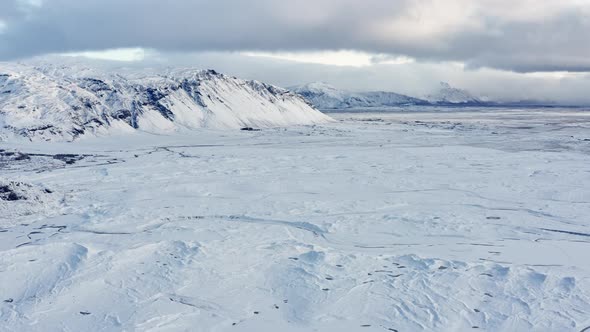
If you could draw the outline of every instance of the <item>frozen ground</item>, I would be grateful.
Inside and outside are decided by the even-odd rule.
[[[61,143],[3,143],[0,164],[0,331],[286,331],[588,331],[590,317],[590,112],[575,110],[493,111],[332,114],[340,122],[323,126],[263,130],[258,132],[201,130],[171,137],[143,134]]]

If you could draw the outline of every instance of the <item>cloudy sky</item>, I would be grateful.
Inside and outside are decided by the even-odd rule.
[[[0,0],[0,61],[10,61],[57,54],[107,60],[126,66],[189,66],[214,68],[237,76],[258,79],[285,86],[320,80],[351,90],[391,90],[414,95],[425,94],[442,80],[493,98],[515,99],[551,99],[590,104],[590,0],[300,0],[296,1],[262,0]]]

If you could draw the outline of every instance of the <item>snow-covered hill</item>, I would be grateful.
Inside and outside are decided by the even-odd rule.
[[[374,92],[350,92],[338,89],[326,83],[320,82],[316,82],[300,86],[289,88],[294,92],[298,93],[305,98],[316,107],[320,109],[342,109],[353,108],[376,107],[398,106],[409,105],[427,105],[427,101],[391,92],[384,92],[380,91]]]
[[[478,98],[473,96],[469,91],[452,87],[449,83],[441,82],[439,90],[423,98],[434,104],[474,104],[478,105],[487,103]]]
[[[73,140],[84,135],[102,135],[114,132],[129,132],[137,129],[157,133],[176,131],[183,128],[219,128],[266,127],[315,124],[330,121],[329,117],[314,109],[299,96],[287,90],[255,81],[247,81],[223,75],[211,70],[172,70],[165,72],[140,73],[136,72],[114,73],[95,69],[50,65],[36,66],[20,64],[2,63],[0,70],[0,137],[5,138],[12,135],[25,137],[31,140]]]

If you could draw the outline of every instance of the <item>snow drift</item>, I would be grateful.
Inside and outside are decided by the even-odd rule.
[[[31,140],[61,140],[70,141],[85,135],[99,135],[137,130],[159,133],[175,131],[184,128],[204,128],[227,129],[246,127],[267,127],[316,124],[330,121],[329,117],[316,110],[301,97],[284,89],[258,82],[243,80],[221,74],[211,70],[172,70],[165,72],[142,73],[134,72],[115,73],[86,68],[48,65],[37,66],[0,63],[0,124],[3,138],[12,135],[25,137]]]

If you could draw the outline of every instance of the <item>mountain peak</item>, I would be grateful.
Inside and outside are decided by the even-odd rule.
[[[460,104],[481,103],[481,100],[471,94],[469,91],[453,87],[449,83],[445,82],[439,82],[439,90],[433,93],[426,96],[425,99],[429,101],[434,103],[451,104]]]
[[[298,86],[292,87],[291,90],[295,92],[302,91],[313,91],[318,93],[322,92],[326,93],[330,92],[339,91],[337,88],[330,84],[326,82],[320,81],[316,81],[318,82],[313,82]]]

